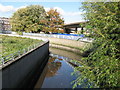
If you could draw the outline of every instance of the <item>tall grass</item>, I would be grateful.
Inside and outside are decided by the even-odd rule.
[[[19,51],[28,47],[37,43],[43,42],[40,40],[27,38],[17,37],[2,35],[0,35],[1,38],[2,36],[2,40],[0,40],[0,47],[2,51],[1,54],[3,57],[13,53]]]

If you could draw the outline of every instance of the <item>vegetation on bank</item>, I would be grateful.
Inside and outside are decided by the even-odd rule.
[[[11,54],[16,52],[19,51],[24,50],[22,49],[28,48],[28,47],[38,43],[43,42],[40,40],[27,38],[17,37],[2,35],[0,35],[1,38],[2,36],[2,41],[1,39],[0,44],[2,51],[2,53],[1,53],[3,57],[4,57]]]
[[[120,20],[120,2],[84,2],[82,8],[87,12],[83,15],[85,15],[85,19],[89,21],[88,22],[86,26],[91,32],[91,37],[95,38],[94,39],[94,41],[88,50],[89,52],[88,56],[87,56],[82,59],[82,63],[79,61],[75,61],[82,65],[75,68],[74,74],[78,75],[78,77],[74,82],[73,80],[74,85],[73,88],[77,87],[77,85],[80,85],[84,83],[85,87],[109,88],[111,88],[120,87],[120,34],[119,36],[120,30],[120,26],[119,28]],[[80,73],[77,72],[80,71]]]
[[[85,49],[78,47],[76,47],[68,45],[60,44],[56,43],[52,43],[50,44],[57,45],[68,47],[74,49],[80,50],[81,53],[83,53]]]

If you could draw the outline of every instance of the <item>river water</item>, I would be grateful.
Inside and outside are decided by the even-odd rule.
[[[43,72],[36,85],[35,84],[35,88],[72,88],[73,84],[70,83],[77,78],[75,75],[71,75],[71,74],[74,70],[74,65],[69,62],[71,60],[80,60],[81,58],[82,57],[78,54],[71,52],[63,50],[52,48],[50,48],[50,52],[51,52],[48,63],[47,64],[45,67]],[[82,88],[82,85],[78,87],[78,88]]]

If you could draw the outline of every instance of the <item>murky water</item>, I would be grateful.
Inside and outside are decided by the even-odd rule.
[[[49,60],[45,68],[41,77],[43,77],[39,79],[37,84],[36,87],[39,88],[37,87],[46,88],[72,88],[73,85],[70,83],[77,78],[76,77],[75,75],[71,75],[71,74],[74,70],[74,64],[73,66],[70,62],[69,64],[69,61],[74,59],[79,60],[81,59],[81,56],[78,54],[77,54],[63,50],[52,48],[50,48],[50,52],[51,52]],[[81,88],[82,88],[82,86],[78,86]],[[41,82],[42,80],[42,84]]]
[[[42,88],[72,88],[72,84],[70,84],[74,79],[75,81],[75,76],[71,76],[71,72],[73,72],[73,67],[71,66],[70,65],[67,61],[67,60],[71,60],[69,58],[53,54],[52,54],[50,58],[48,63],[48,67],[46,68],[48,68],[46,76],[43,83]]]

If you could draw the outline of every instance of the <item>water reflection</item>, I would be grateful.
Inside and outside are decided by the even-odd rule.
[[[52,54],[51,53],[49,61],[47,65],[47,72],[43,83],[42,88],[72,88],[72,86],[71,82],[76,79],[76,77],[71,75],[71,74],[73,71],[73,66],[68,63],[67,61],[69,61],[72,59],[63,56]]]
[[[50,51],[54,54],[50,54],[50,57],[48,62],[42,74],[39,79],[37,84],[36,84],[35,88],[39,88],[37,87],[42,88],[71,88],[74,86],[70,83],[75,80],[76,80],[77,77],[75,75],[71,75],[71,74],[74,70],[74,66],[75,67],[79,65],[76,63],[69,62],[74,59],[77,60],[81,60],[81,56],[78,54],[71,52],[70,52],[63,50],[52,48],[50,48]],[[90,85],[87,85],[86,82],[87,81],[83,82],[79,87],[76,88],[80,88],[87,87],[89,88]]]
[[[81,60],[82,56],[78,53],[75,53],[64,50],[59,49],[55,48],[50,48],[50,52],[54,54],[62,56],[67,57],[71,59],[77,60]]]
[[[60,61],[64,60],[56,57],[54,57],[50,56],[47,68],[47,72],[46,77],[52,77],[57,74],[57,72],[60,68],[62,66],[62,62]]]

